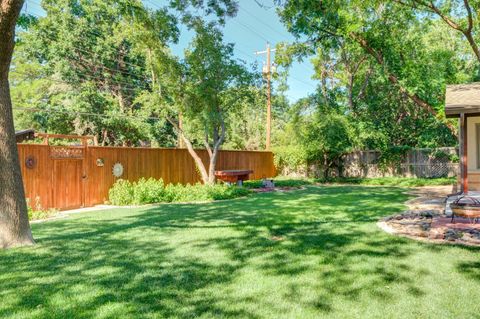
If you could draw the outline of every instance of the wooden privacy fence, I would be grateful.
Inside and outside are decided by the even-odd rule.
[[[25,192],[33,208],[37,203],[43,208],[68,209],[91,206],[104,203],[108,198],[108,191],[115,181],[120,178],[133,181],[143,178],[162,178],[166,184],[171,183],[196,183],[201,181],[193,160],[186,149],[131,148],[86,146],[54,146],[34,144],[18,144],[18,148]],[[216,169],[222,170],[235,169],[247,169],[254,171],[249,177],[255,179],[275,176],[275,170],[272,153],[259,151],[220,151]],[[112,170],[115,163],[120,163],[123,168],[123,174],[119,177],[114,176]],[[202,150],[197,151],[206,165],[209,154]]]

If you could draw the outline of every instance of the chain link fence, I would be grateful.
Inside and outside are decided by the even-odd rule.
[[[337,169],[332,169],[329,176],[338,176],[360,178],[391,177],[410,177],[427,178],[450,177],[457,176],[459,171],[458,156],[458,149],[451,147],[449,148],[425,149],[413,149],[406,152],[396,161],[392,163],[382,161],[382,155],[380,151],[370,150],[352,152],[343,157],[339,165],[341,172]],[[321,165],[317,163],[311,163],[308,165],[301,165],[295,168],[285,167],[279,168],[279,175],[294,177],[323,177],[323,170]]]
[[[423,178],[444,177],[451,177],[457,175],[459,168],[457,161],[458,157],[458,149],[453,148],[423,149],[413,149],[405,153],[401,158],[401,160],[390,164],[381,164],[381,152],[377,151],[357,151],[346,155],[343,160],[343,176],[348,177],[389,177],[393,176],[404,177],[419,177]]]

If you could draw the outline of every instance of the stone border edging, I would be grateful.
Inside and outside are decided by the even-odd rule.
[[[410,189],[404,192],[404,194],[417,196],[404,202],[408,209],[397,214],[381,218],[375,225],[388,234],[411,239],[422,242],[437,244],[455,245],[459,245],[471,247],[480,247],[480,241],[475,239],[475,242],[460,239],[464,237],[456,238],[438,238],[427,236],[420,236],[401,231],[387,222],[390,220],[402,220],[402,218],[396,219],[395,217],[405,216],[405,219],[411,217],[420,219],[423,218],[429,214],[431,214],[430,221],[419,222],[413,225],[421,229],[422,223],[430,223],[430,227],[435,218],[446,218],[445,214],[446,194],[422,192],[422,187],[417,187],[419,188]],[[445,227],[444,235],[448,235],[449,228]],[[437,206],[431,202],[438,198]],[[438,203],[442,203],[443,207],[439,209]],[[432,201],[429,203],[425,203],[425,201]],[[440,196],[444,199],[440,201]],[[422,203],[422,198],[426,199]],[[459,229],[458,232],[463,232]],[[439,214],[435,213],[436,210]]]

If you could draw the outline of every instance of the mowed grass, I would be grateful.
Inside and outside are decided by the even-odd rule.
[[[118,209],[73,215],[68,219],[33,225],[33,232],[38,244],[34,247],[0,251],[0,318],[317,318],[478,318],[480,311],[480,249],[456,246],[427,244],[388,235],[376,227],[375,222],[383,216],[401,211],[407,197],[400,188],[349,186],[309,186],[305,189],[286,193],[265,193],[234,200],[204,204],[172,204],[136,209]]]

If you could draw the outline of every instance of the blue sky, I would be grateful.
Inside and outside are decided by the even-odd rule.
[[[237,58],[245,61],[249,64],[257,62],[261,67],[266,55],[258,56],[253,53],[265,49],[268,40],[273,47],[277,42],[288,41],[294,41],[294,37],[288,33],[276,14],[272,0],[261,0],[265,7],[261,7],[253,0],[239,0],[239,11],[236,17],[228,19],[224,29],[224,36],[225,42],[235,43],[235,54]],[[316,80],[311,79],[313,72],[313,68],[308,59],[302,63],[297,62],[293,64],[289,72],[288,83],[289,89],[286,93],[290,101],[295,101],[298,99],[306,96],[314,91],[317,84]],[[192,34],[183,28],[182,33],[179,43],[172,48],[175,54],[182,54],[183,50],[190,41]],[[35,15],[43,15],[39,4],[41,0],[26,0],[24,10]],[[154,9],[165,6],[166,0],[144,0],[144,4]]]

